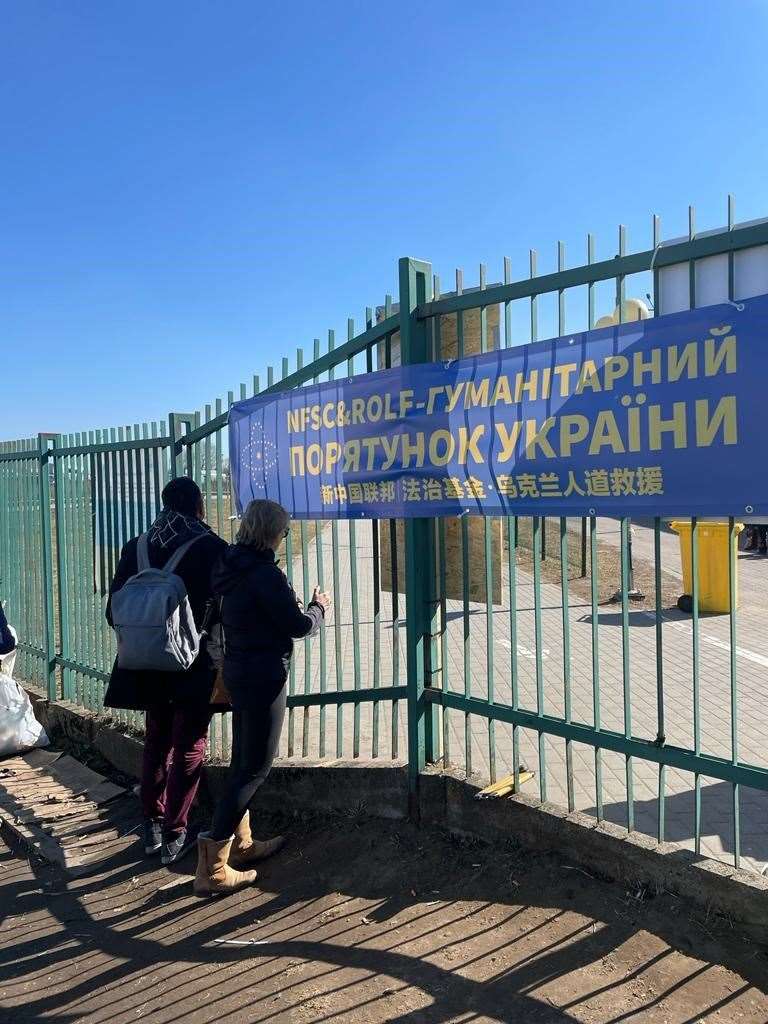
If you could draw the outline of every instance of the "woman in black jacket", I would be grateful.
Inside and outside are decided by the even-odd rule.
[[[305,612],[276,560],[276,552],[288,534],[289,516],[285,509],[272,501],[258,500],[248,504],[234,545],[229,548],[213,573],[214,594],[221,599],[220,615],[225,647],[223,677],[233,707],[233,749],[228,783],[215,811],[211,832],[199,837],[195,891],[200,895],[229,892],[255,881],[256,872],[233,870],[264,858],[279,849],[283,842],[281,837],[260,844],[251,838],[248,805],[268,774],[277,751],[286,705],[286,685],[295,639],[314,635],[322,625],[331,602],[329,597],[317,587]]]

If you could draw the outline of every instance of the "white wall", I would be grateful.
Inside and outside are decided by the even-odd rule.
[[[734,255],[734,300],[768,293],[768,244],[738,251]],[[726,253],[697,260],[695,264],[695,289],[696,307],[720,304],[728,300],[728,257]],[[659,272],[659,287],[660,295],[656,297],[658,315],[690,309],[689,266],[688,262],[661,268]]]

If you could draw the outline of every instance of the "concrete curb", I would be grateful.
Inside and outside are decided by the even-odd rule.
[[[659,845],[651,838],[577,812],[572,813],[551,804],[542,805],[525,795],[481,801],[474,799],[482,787],[451,771],[429,771],[420,776],[417,806],[421,822],[485,841],[517,843],[532,850],[556,852],[594,875],[648,887],[653,892],[669,891],[707,912],[725,915],[764,942],[768,928],[768,879],[707,859],[668,843]],[[290,810],[363,815],[387,819],[404,819],[409,813],[407,766],[397,763],[321,761],[277,761],[259,796],[259,807],[269,812]],[[142,740],[126,735],[108,721],[65,702],[52,704],[30,691],[37,716],[53,740],[65,740],[74,748],[95,749],[122,774],[139,778],[143,748]],[[200,801],[211,804],[226,778],[226,765],[208,765]]]

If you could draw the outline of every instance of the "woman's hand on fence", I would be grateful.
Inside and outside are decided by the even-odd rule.
[[[326,592],[321,590],[319,586],[316,586],[313,592],[312,603],[319,605],[322,608],[324,615],[328,614],[332,606],[332,600],[330,595]]]

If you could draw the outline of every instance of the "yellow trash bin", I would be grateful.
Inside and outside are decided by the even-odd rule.
[[[699,610],[705,612],[728,613],[730,609],[729,547],[729,523],[701,521],[697,523],[698,557]],[[670,524],[673,530],[679,534],[684,590],[686,595],[692,595],[693,587],[691,537],[692,525],[690,521],[675,521]],[[739,604],[738,577],[738,536],[744,528],[743,524],[735,523],[733,541],[735,601],[737,609]]]

